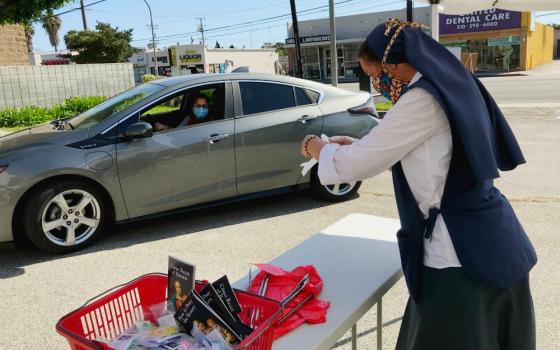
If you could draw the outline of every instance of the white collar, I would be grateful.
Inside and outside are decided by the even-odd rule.
[[[415,74],[409,83],[409,85],[411,85],[418,81],[421,77],[422,79],[422,74],[420,72],[416,72]]]

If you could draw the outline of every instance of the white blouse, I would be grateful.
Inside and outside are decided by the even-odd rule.
[[[378,175],[400,161],[407,181],[422,213],[427,218],[429,209],[433,207],[439,208],[449,167],[452,150],[452,138],[449,123],[443,110],[435,98],[428,92],[420,88],[413,88],[406,92],[387,113],[380,123],[361,139],[350,145],[327,144],[321,151],[319,159],[318,177],[323,185],[345,183],[361,180]],[[439,214],[430,240],[424,238],[424,265],[433,268],[461,267],[443,218]],[[422,74],[416,73],[410,84],[421,78]]]

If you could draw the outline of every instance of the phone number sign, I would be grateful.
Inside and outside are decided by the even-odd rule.
[[[452,34],[495,30],[519,28],[521,27],[521,12],[496,9],[488,9],[490,10],[477,11],[469,14],[461,15],[450,15],[440,14],[439,21],[439,30],[440,34]]]

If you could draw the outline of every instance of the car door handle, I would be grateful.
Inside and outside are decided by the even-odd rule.
[[[318,116],[316,115],[305,115],[296,120],[303,124],[307,123],[308,122],[318,118]]]
[[[206,138],[205,141],[210,144],[213,144],[218,142],[229,137],[230,135],[227,133],[223,133],[225,134],[213,134]]]

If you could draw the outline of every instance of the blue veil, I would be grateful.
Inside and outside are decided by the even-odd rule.
[[[474,175],[477,180],[493,179],[499,177],[499,170],[506,171],[514,169],[517,165],[525,163],[524,157],[513,133],[498,106],[479,80],[469,72],[451,52],[417,27],[408,26],[403,22],[399,22],[402,27],[394,39],[386,58],[386,63],[409,63],[429,81],[437,90],[443,103],[443,108],[452,127],[458,135]],[[366,42],[371,51],[380,59],[384,56],[385,50],[398,27],[389,22],[379,25],[368,35]]]

